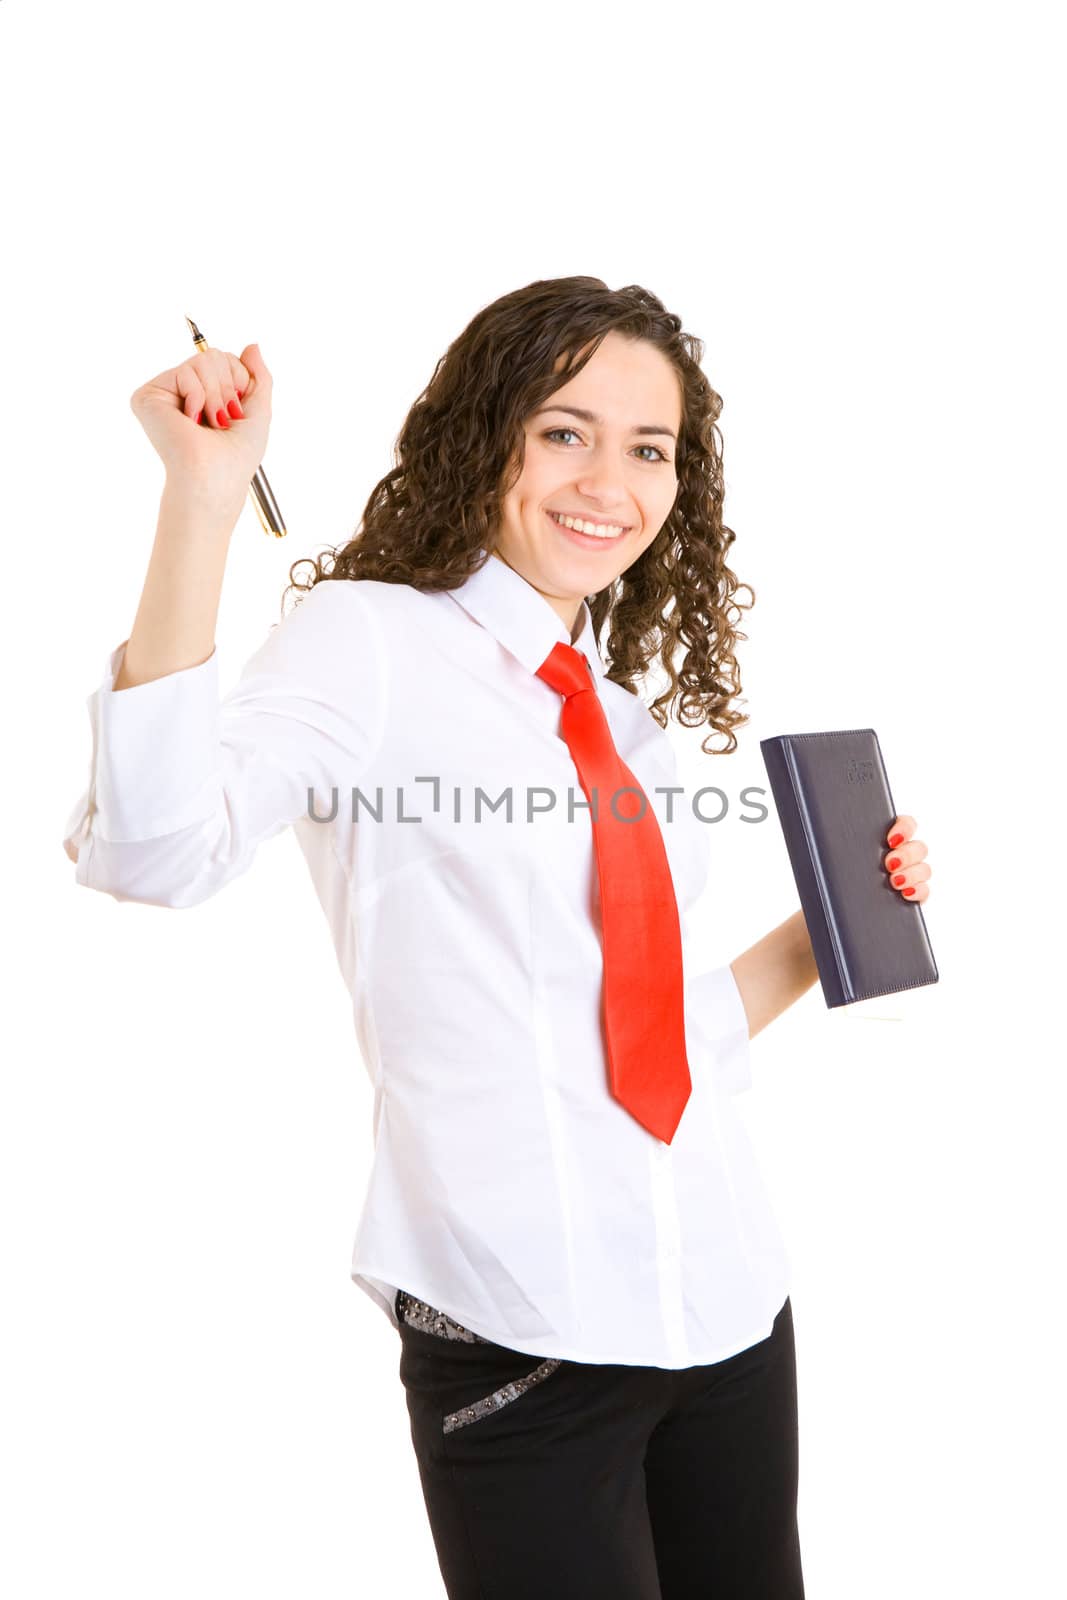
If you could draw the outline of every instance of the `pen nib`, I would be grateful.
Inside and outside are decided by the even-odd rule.
[[[186,315],[185,319],[188,324],[195,343],[203,339],[203,337],[193,320]]]

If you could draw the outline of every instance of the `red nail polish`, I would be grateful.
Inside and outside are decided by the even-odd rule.
[[[228,403],[227,408],[231,417],[235,419],[243,418],[244,414],[238,400],[234,399]]]
[[[915,889],[911,887],[906,887],[908,888],[903,889],[902,893],[909,896],[914,895]]]
[[[897,847],[903,842],[904,838],[903,834],[898,833],[890,837],[889,841],[890,847]]]
[[[224,429],[229,427],[229,422],[225,411],[220,408],[216,414],[216,421],[220,428]]]
[[[898,887],[905,882],[905,878],[903,874],[898,874],[892,878],[893,885]]]
[[[888,870],[893,871],[901,865],[901,860],[897,857],[891,857],[886,864]]]
[[[204,415],[203,410],[200,410],[196,419],[198,426],[202,421]]]

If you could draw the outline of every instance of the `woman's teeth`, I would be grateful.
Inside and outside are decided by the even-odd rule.
[[[620,526],[614,525],[599,525],[554,513],[548,514],[558,523],[581,533],[594,537],[610,539],[618,537],[626,530]]]

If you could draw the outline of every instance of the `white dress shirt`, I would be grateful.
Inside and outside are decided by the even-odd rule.
[[[397,1327],[394,1299],[400,1287],[492,1341],[536,1355],[674,1369],[721,1360],[767,1336],[789,1290],[790,1265],[734,1096],[751,1084],[746,1015],[729,965],[700,972],[688,920],[710,870],[708,832],[679,785],[673,744],[642,701],[606,678],[584,601],[573,636],[543,596],[495,555],[459,589],[432,595],[382,581],[322,580],[273,629],[220,700],[216,651],[204,663],[116,692],[112,688],[127,640],[115,648],[88,703],[94,740],[89,784],[65,827],[79,883],[123,900],[180,908],[201,903],[250,866],[258,846],[292,823],[327,920],[352,1002],[356,1038],[373,1086],[374,1159],[355,1239],[351,1275]],[[661,825],[682,927],[686,1038],[693,1088],[671,1145],[653,1136],[611,1095],[602,1027],[599,890],[589,808],[561,728],[562,696],[534,674],[559,639],[586,653],[618,751],[640,781]]]

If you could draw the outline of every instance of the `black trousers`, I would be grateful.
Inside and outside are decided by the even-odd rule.
[[[798,1423],[795,1348],[790,1300],[786,1300],[767,1339],[721,1362],[677,1370],[540,1358],[486,1340],[401,1290],[396,1297],[401,1339],[400,1369],[428,1519],[449,1600],[752,1600],[804,1600],[797,1517]]]

